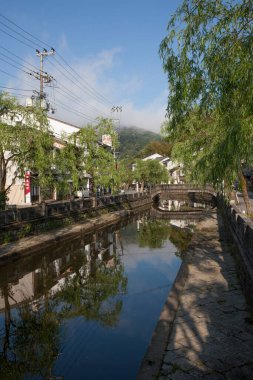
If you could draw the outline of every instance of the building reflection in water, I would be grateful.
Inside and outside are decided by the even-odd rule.
[[[166,199],[160,199],[158,207],[160,210],[167,211],[185,211],[198,210],[202,210],[208,207],[208,203],[201,203],[189,201],[176,200]]]
[[[128,280],[124,271],[123,262],[131,261],[134,254],[127,257],[127,247],[124,254],[121,224],[62,244],[57,243],[51,247],[50,251],[41,252],[8,265],[0,269],[0,378],[13,380],[34,378],[53,379],[62,379],[63,373],[59,367],[57,377],[54,371],[56,362],[63,351],[63,339],[61,326],[69,321],[81,318],[87,321],[94,321],[102,327],[115,327],[119,325],[119,320],[123,305],[123,296],[127,295]],[[174,258],[174,246],[179,250],[184,250],[189,241],[191,233],[190,225],[184,230],[166,220],[154,220],[149,213],[135,218],[138,234],[133,224],[129,225],[127,231],[124,235],[124,244],[136,244],[139,248],[148,247],[152,250],[163,247],[169,239],[173,250],[170,254],[170,259]],[[140,300],[135,305],[133,296],[124,299],[131,307],[125,311],[124,324],[130,309],[136,314]],[[168,262],[167,252],[163,252],[163,258],[161,262],[162,272],[156,275],[159,279],[167,276],[164,272],[164,263]],[[142,268],[147,268],[147,283],[150,288],[149,268],[148,261],[143,262]],[[156,268],[159,254],[155,251],[154,261]],[[143,293],[144,277],[139,285]],[[153,261],[152,254],[147,254],[149,260]],[[138,286],[135,278],[134,283],[134,289]],[[120,333],[126,330],[125,324]],[[137,242],[135,243],[135,235],[137,235]],[[162,287],[158,285],[159,293]],[[159,294],[155,293],[157,299]]]
[[[1,340],[0,363],[0,378],[20,379],[27,373],[39,375],[48,379],[55,378],[52,373],[53,363],[60,353],[60,325],[67,317],[80,316],[97,321],[105,325],[116,325],[122,306],[122,301],[117,299],[115,295],[126,293],[127,281],[124,275],[124,268],[118,257],[124,253],[119,230],[114,231],[102,231],[68,243],[61,246],[54,246],[50,252],[44,252],[35,257],[29,257],[0,269],[0,311],[1,315],[0,336]]]

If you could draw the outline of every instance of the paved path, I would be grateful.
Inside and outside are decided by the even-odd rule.
[[[203,379],[216,380],[225,379],[236,380],[253,380],[253,317],[249,312],[241,289],[237,279],[234,260],[231,254],[233,247],[226,242],[222,223],[215,215],[206,222],[199,224],[198,229],[199,233],[195,235],[192,247],[187,255],[186,260],[188,267],[188,276],[180,298],[180,302],[172,328],[158,379],[163,380],[178,380]]]
[[[242,193],[241,192],[237,192],[236,194],[236,198],[237,200],[235,204],[239,209],[240,211],[244,213],[246,212],[246,208]],[[253,204],[253,192],[249,192],[248,194],[252,204]]]

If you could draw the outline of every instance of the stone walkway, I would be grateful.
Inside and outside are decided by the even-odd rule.
[[[218,380],[222,379],[239,380],[253,380],[253,318],[249,311],[236,275],[235,262],[231,254],[233,248],[225,239],[224,228],[221,221],[215,215],[207,221],[198,224],[198,233],[194,236],[192,247],[187,254],[184,265],[188,265],[188,276],[180,298],[180,303],[170,333],[169,339],[158,379],[163,380],[180,380],[201,379]]]

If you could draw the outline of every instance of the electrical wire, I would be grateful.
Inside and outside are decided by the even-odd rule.
[[[99,103],[105,104],[106,103],[94,95],[90,89],[86,86],[87,87],[83,86],[80,85],[80,81],[73,76],[73,74],[69,73],[69,69],[68,71],[54,56],[53,58],[57,64],[65,70],[70,76],[65,74],[62,70],[57,67],[56,66],[52,61],[49,61],[49,63],[53,66],[67,79],[78,88],[82,91],[88,92],[88,95],[95,98]]]
[[[79,100],[81,99],[74,95],[73,96],[71,91],[67,91],[67,89],[66,87],[61,85],[62,86],[60,87],[56,87],[55,92],[57,92],[61,94],[63,93],[66,94],[69,99],[73,100],[77,103],[82,106],[85,105],[85,107],[87,107],[92,111],[96,111],[94,112],[100,113],[100,110],[97,108],[91,105],[87,102],[83,100]],[[61,89],[61,88],[62,87],[66,89],[66,90]]]
[[[24,62],[26,64],[32,67],[37,71],[38,69],[39,68],[30,63],[24,60],[24,59],[12,52],[8,49],[1,45],[0,44],[0,49],[1,49],[5,50],[8,54],[12,55]],[[41,72],[45,74],[45,72],[43,71]],[[0,53],[0,54],[4,54],[2,53]]]
[[[46,46],[50,48],[51,48],[51,46],[34,36],[30,33],[28,32],[24,29],[8,18],[2,14],[0,12],[0,17],[4,18],[7,21],[16,27],[21,30],[28,35],[37,41],[43,44],[43,47]]]
[[[0,85],[0,88],[3,88],[8,90],[23,91],[29,91],[29,92],[32,90],[24,89],[9,87],[7,87]]]
[[[113,103],[104,96],[101,94],[86,82],[75,69],[72,68],[62,56],[58,53],[57,53],[60,59],[64,62],[66,66],[68,66],[75,75],[71,74],[55,57],[56,62],[67,72],[76,80],[77,80],[77,75],[81,81],[85,83],[84,87],[89,91],[89,93],[99,101],[107,104],[113,105]],[[0,16],[20,30],[24,33],[25,33],[31,37],[35,40],[41,43],[45,46],[50,47],[50,45],[44,42],[25,30],[8,18],[2,14],[0,12]],[[0,23],[23,38],[35,45],[35,41],[34,43],[30,38],[25,37],[20,33],[16,31],[1,21],[0,22]],[[21,42],[22,43],[24,43],[23,41],[19,40],[15,37],[4,31],[0,29],[0,30]],[[25,44],[28,46],[34,48],[26,43]],[[80,80],[78,80],[78,83],[80,83]],[[40,47],[42,48],[41,44]]]
[[[65,105],[57,100],[55,103],[55,106],[56,104],[57,108],[61,108],[83,119],[85,119],[89,121],[94,121],[95,119],[96,118],[92,118],[88,116],[84,116],[81,112],[77,111],[74,111],[72,108],[71,110]]]
[[[9,33],[0,28],[0,31],[11,37],[16,40],[29,47],[33,49],[34,49],[34,47],[17,38]]]
[[[113,105],[113,103],[106,98],[96,90],[84,80],[77,71],[70,66],[62,56],[58,53],[57,53],[58,55],[62,60],[71,70],[72,71],[76,74],[78,78],[82,80],[87,88],[90,87],[91,90],[88,91],[90,91],[96,96],[100,98],[102,102],[105,102],[110,105]],[[55,59],[57,62],[56,58]],[[66,68],[65,69],[67,72]]]
[[[22,38],[33,44],[34,44],[35,47],[37,47],[36,43],[32,41],[32,40],[28,38],[23,36],[22,34],[18,32],[14,29],[10,27],[1,21],[0,22],[1,26],[2,25],[9,30],[13,32]]]
[[[5,59],[0,57],[0,60],[16,68],[16,69],[20,70],[29,75],[30,75],[32,74],[26,71],[14,64],[10,62]],[[26,66],[20,65],[21,67],[25,67]]]
[[[71,110],[77,114],[79,114],[79,115],[84,117],[85,118],[92,120],[94,120],[94,119],[93,115],[89,115],[80,111],[76,109],[71,106]],[[55,104],[59,104],[63,106],[63,107],[67,107],[69,111],[69,106],[66,104],[58,100],[55,103]]]

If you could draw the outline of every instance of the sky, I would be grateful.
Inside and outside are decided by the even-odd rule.
[[[54,78],[49,84],[44,84],[44,91],[47,95],[47,100],[54,111],[51,116],[81,126],[91,123],[99,116],[113,118],[120,127],[134,126],[158,133],[165,118],[168,90],[167,81],[158,52],[160,43],[165,36],[168,22],[181,1],[163,0],[48,0],[39,1],[1,0],[0,16],[0,90],[7,91],[12,95],[16,95],[22,104],[27,98],[39,91],[39,81],[36,77],[40,66],[40,57],[36,55],[36,49],[42,52],[44,48],[49,51],[52,46],[55,50],[55,54],[44,57],[42,70]]]

